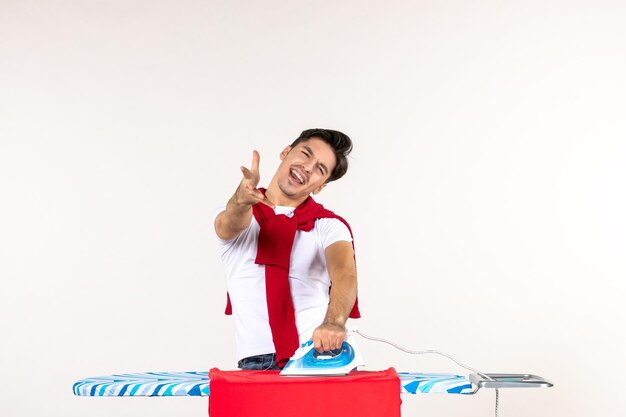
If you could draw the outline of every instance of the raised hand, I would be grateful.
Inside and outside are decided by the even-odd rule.
[[[260,180],[259,167],[260,155],[255,149],[253,153],[252,165],[249,169],[243,166],[240,167],[243,174],[243,178],[235,194],[236,199],[238,204],[246,206],[251,206],[259,202],[274,208],[274,204],[269,201],[257,187]]]

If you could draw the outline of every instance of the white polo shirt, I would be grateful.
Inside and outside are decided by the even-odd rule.
[[[265,266],[255,264],[258,236],[260,227],[253,215],[251,225],[232,240],[225,241],[216,236],[220,256],[225,268],[227,286],[232,306],[235,331],[237,360],[251,356],[275,352],[268,316],[265,286]],[[330,278],[328,274],[324,249],[338,241],[352,241],[350,232],[344,223],[334,218],[316,219],[313,229],[308,232],[298,230],[295,237],[290,260],[289,280],[294,307],[300,344],[311,338],[314,329],[322,323],[328,307],[329,299]],[[293,215],[295,207],[277,206],[274,210],[276,214]],[[226,208],[222,206],[215,213],[213,220]]]

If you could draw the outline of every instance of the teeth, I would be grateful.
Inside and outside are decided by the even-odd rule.
[[[294,176],[298,179],[300,183],[303,183],[304,182],[302,177],[294,170],[292,169],[291,171]]]

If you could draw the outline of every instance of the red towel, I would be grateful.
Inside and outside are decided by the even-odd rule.
[[[210,417],[400,417],[400,381],[394,367],[384,371],[353,371],[348,376],[330,377],[294,377],[278,376],[279,371],[224,371],[214,368],[209,371],[210,383],[209,411]]]

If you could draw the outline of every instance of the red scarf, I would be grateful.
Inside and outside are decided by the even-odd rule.
[[[279,367],[283,367],[299,346],[299,340],[289,282],[290,257],[295,236],[297,230],[308,232],[312,230],[316,219],[323,218],[336,218],[344,223],[352,235],[351,228],[345,220],[317,203],[309,196],[294,212],[292,218],[285,215],[276,215],[273,209],[261,203],[253,205],[253,214],[260,227],[255,264],[265,265],[266,293],[268,309],[269,322],[276,351],[276,361]],[[351,318],[360,318],[357,298],[349,316]],[[227,293],[227,304],[225,314],[232,315],[232,307]]]

